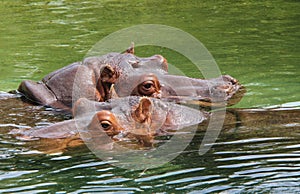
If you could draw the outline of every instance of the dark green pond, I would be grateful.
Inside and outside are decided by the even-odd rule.
[[[17,101],[1,101],[0,138],[0,193],[79,193],[108,192],[131,193],[137,192],[188,193],[218,193],[224,191],[231,193],[300,193],[300,126],[299,122],[300,80],[300,29],[299,18],[300,2],[291,0],[287,1],[190,1],[116,1],[112,0],[94,1],[21,1],[1,0],[0,5],[0,91],[15,90],[23,79],[39,80],[47,74],[73,62],[82,60],[95,43],[113,32],[139,24],[162,24],[178,28],[192,35],[202,42],[213,56],[223,74],[228,74],[238,79],[247,89],[247,94],[234,108],[284,107],[283,115],[275,113],[273,121],[269,116],[265,122],[258,123],[253,119],[253,124],[240,127],[238,122],[232,126],[225,127],[212,147],[205,155],[199,155],[198,151],[204,132],[199,130],[186,150],[169,163],[154,169],[136,170],[124,169],[113,166],[114,160],[102,161],[85,146],[69,148],[61,155],[41,154],[36,153],[37,146],[16,139],[6,134],[13,128],[31,127],[37,125],[44,125],[64,119],[63,117],[40,107],[27,106]],[[187,59],[174,52],[164,48],[144,46],[136,49],[136,54],[142,56],[150,56],[154,54],[160,54],[166,57],[169,63],[179,68],[187,75],[193,77],[201,77]]]

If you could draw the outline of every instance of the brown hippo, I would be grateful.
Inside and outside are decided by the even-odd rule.
[[[146,58],[141,58],[134,55],[134,48],[130,47],[125,53],[112,53],[99,57],[90,57],[85,59],[81,62],[77,62],[53,72],[44,77],[40,82],[24,81],[19,86],[18,91],[24,95],[28,100],[43,105],[70,110],[77,99],[84,97],[96,101],[105,101],[115,96],[123,96],[134,95],[156,97],[161,97],[182,102],[197,102],[201,105],[210,106],[212,102],[228,102],[228,104],[234,104],[241,99],[242,87],[235,79],[229,76],[222,76],[218,78],[209,80],[204,80],[180,76],[171,75],[167,74],[168,66],[166,59],[160,55],[156,55]],[[153,82],[156,78],[160,83],[162,95],[152,91],[146,90],[133,91],[137,86],[151,87],[149,82]],[[132,77],[141,77],[137,83],[132,81]],[[118,87],[113,86],[118,81]],[[153,73],[152,77],[148,75]],[[144,79],[149,77],[150,80]]]
[[[228,75],[224,75],[219,77],[205,80],[176,75],[164,74],[154,70],[140,72],[140,70],[137,70],[125,78],[127,79],[121,78],[116,81],[114,88],[117,94],[114,96],[123,97],[134,95],[139,96],[148,96],[162,99],[168,101],[174,101],[178,103],[196,104],[202,107],[219,106],[229,106],[237,103],[242,97],[245,91],[244,87],[239,84],[237,80]]]
[[[55,108],[70,109],[72,106],[72,102],[74,102],[81,97],[85,97],[92,100],[101,102],[110,99],[113,92],[112,84],[114,84],[120,76],[125,76],[135,68],[150,66],[159,68],[163,71],[167,69],[167,64],[165,59],[161,56],[157,55],[147,58],[139,58],[132,54],[127,52],[123,54],[112,53],[99,57],[90,57],[85,59],[81,62],[77,62],[53,72],[44,77],[41,82],[35,82],[28,80],[23,81],[17,90],[24,95],[29,100],[38,104],[51,106]],[[138,66],[137,64],[131,65],[132,60],[133,62],[139,61]]]
[[[152,145],[154,137],[175,130],[200,123],[207,118],[207,114],[191,108],[169,102],[164,102],[154,98],[130,96],[132,97],[113,99],[106,102],[98,102],[92,101],[82,98],[77,101],[74,107],[74,119],[56,123],[48,126],[29,129],[13,130],[10,133],[16,135],[23,140],[50,139],[73,138],[78,139],[78,132],[84,140],[93,138],[92,139],[104,145],[108,144],[111,139],[115,140],[119,140],[123,138],[135,139],[145,146],[149,146]]]
[[[113,99],[106,102],[96,102],[83,99],[79,99],[74,108],[75,119],[59,122],[55,116],[54,124],[27,129],[14,124],[30,122],[32,126],[41,121],[36,120],[49,117],[48,113],[35,110],[34,108],[28,115],[28,107],[15,98],[0,101],[2,114],[6,120],[1,122],[6,122],[7,118],[13,117],[8,122],[10,127],[20,127],[10,132],[22,139],[33,140],[40,139],[31,143],[35,148],[37,143],[40,151],[60,151],[65,148],[79,145],[83,143],[82,138],[87,142],[95,141],[105,148],[111,148],[112,142],[126,143],[127,139],[140,142],[143,146],[151,146],[154,138],[158,135],[171,133],[172,131],[184,128],[199,123],[198,130],[206,130],[211,115],[201,111],[202,112],[184,106],[151,98],[139,97],[127,97],[125,98]],[[279,130],[284,134],[288,130],[294,130],[299,129],[299,120],[300,108],[290,108],[254,109],[227,109],[224,123],[222,128],[223,132],[237,133],[244,132],[241,134],[258,133],[256,131],[265,132],[260,129]],[[218,118],[214,120],[218,123]]]

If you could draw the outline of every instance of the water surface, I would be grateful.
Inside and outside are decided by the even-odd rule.
[[[66,119],[44,108],[24,105],[20,102],[1,104],[0,135],[0,192],[15,193],[19,192],[42,193],[69,193],[110,192],[130,193],[137,192],[172,192],[211,193],[225,191],[232,193],[267,193],[272,192],[295,193],[300,192],[299,137],[299,102],[300,84],[299,47],[299,17],[300,3],[296,1],[217,1],[117,1],[113,0],[87,1],[19,1],[1,0],[0,5],[0,91],[15,90],[23,79],[39,80],[47,74],[73,62],[82,60],[90,48],[97,42],[111,33],[126,27],[141,24],[163,24],[179,28],[191,34],[201,41],[213,55],[222,73],[236,77],[247,89],[247,93],[241,102],[235,106],[241,108],[285,106],[294,109],[294,122],[263,126],[254,123],[246,127],[230,127],[224,130],[210,151],[204,155],[198,155],[199,145],[204,135],[203,131],[199,130],[190,146],[174,160],[159,168],[141,171],[125,170],[113,166],[114,160],[103,161],[98,158],[84,146],[68,149],[61,155],[41,154],[36,153],[38,145],[32,145],[14,138],[7,134],[10,129],[44,125]],[[185,74],[194,77],[201,77],[195,70],[193,65],[183,57],[164,48],[154,48],[144,47],[136,50],[138,55],[145,56],[156,54],[163,54],[170,63],[182,69]]]

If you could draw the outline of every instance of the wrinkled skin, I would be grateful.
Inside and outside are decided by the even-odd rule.
[[[117,96],[124,97],[132,95],[141,96],[148,96],[156,98],[160,98],[169,101],[173,101],[179,103],[195,104],[202,107],[219,106],[229,106],[235,104],[240,101],[245,91],[244,87],[235,79],[228,75],[224,75],[219,77],[206,80],[191,78],[183,76],[164,74],[153,70],[149,72],[140,72],[138,69],[136,72],[132,73],[125,79],[121,78],[115,83],[114,87],[117,92]]]
[[[88,100],[83,98],[78,100],[74,107],[74,119],[69,120],[57,123],[49,126],[36,129],[34,128],[27,130],[15,130],[10,133],[17,135],[21,138],[27,140],[34,140],[37,138],[47,138],[51,139],[60,138],[69,138],[77,135],[78,131],[83,138],[92,139],[100,144],[108,144],[110,139],[119,140],[123,138],[128,138],[135,139],[145,146],[149,146],[152,145],[154,137],[158,135],[164,134],[170,130],[177,130],[182,128],[200,123],[207,118],[207,114],[194,109],[172,103],[160,101],[154,98],[140,97],[132,97],[113,99],[106,102],[97,102]]]
[[[24,95],[26,99],[38,104],[50,106],[54,108],[64,109],[70,112],[73,104],[80,98],[86,98],[91,100],[100,102],[120,96],[121,97],[133,95],[144,96],[159,98],[165,98],[172,101],[197,104],[204,106],[213,106],[219,103],[227,102],[227,106],[237,103],[241,98],[244,92],[243,87],[233,78],[229,76],[222,76],[218,78],[207,80],[196,79],[183,76],[168,75],[168,65],[166,59],[160,55],[156,55],[146,58],[140,58],[134,55],[134,48],[130,47],[124,54],[112,53],[99,57],[90,57],[85,59],[81,62],[77,62],[46,75],[40,82],[35,82],[27,80],[22,82],[17,90]],[[142,89],[134,90],[140,86],[152,87],[151,91]],[[152,82],[153,87],[148,84]]]
[[[147,58],[139,58],[132,54],[127,52],[123,54],[112,53],[99,57],[90,57],[85,59],[81,62],[77,62],[53,72],[44,77],[41,82],[35,82],[28,80],[22,82],[17,90],[24,95],[29,100],[35,103],[63,109],[70,110],[73,102],[82,97],[88,98],[88,99],[101,102],[110,99],[113,93],[112,86],[120,77],[125,77],[136,68],[158,68],[162,71],[167,70],[167,62],[162,56],[157,55]]]
[[[143,122],[149,122],[147,116],[137,117],[137,122],[133,122],[134,114],[144,109],[137,109],[137,101],[133,100],[132,107],[127,103],[123,103],[124,105],[120,106],[119,98],[110,102],[100,103],[81,100],[78,102],[75,114],[78,121],[84,120],[85,116],[89,118],[84,123],[80,132],[80,122],[78,123],[73,119],[56,123],[58,120],[55,115],[52,116],[55,124],[47,126],[28,129],[21,128],[12,130],[10,133],[15,135],[24,140],[32,140],[39,139],[39,141],[27,142],[32,146],[43,152],[55,152],[62,151],[67,148],[84,144],[81,138],[88,132],[94,132],[100,139],[105,149],[111,149],[112,139],[121,143],[123,138],[129,137],[137,140],[145,146],[152,145],[153,140],[153,136],[158,135],[172,129],[181,129],[180,122],[178,112],[173,111],[173,116],[168,120],[164,119],[165,117],[154,117],[155,114],[149,117],[155,119],[158,123],[162,122],[157,119],[163,118],[164,123],[161,128],[152,126],[153,131],[151,133],[143,134],[138,133],[130,134],[131,125],[136,127],[143,126]],[[282,134],[286,130],[299,129],[300,108],[294,108],[256,109],[235,109],[231,108],[226,110],[226,115],[222,130],[224,132],[239,133],[244,131],[244,135],[251,133],[256,133],[258,131],[263,132],[262,129],[269,130],[282,130]],[[11,125],[10,129],[17,128],[12,124],[27,123],[30,121],[32,126],[41,121],[40,119],[47,118],[49,121],[49,111],[44,111],[38,110],[32,106],[22,103],[17,95],[13,98],[8,94],[0,95],[1,114],[3,119],[1,123]],[[206,130],[210,119],[210,115],[205,114],[203,118],[208,118],[200,123],[197,130]],[[169,111],[168,116],[172,115],[172,108],[168,106],[164,108]],[[107,121],[111,122],[110,128],[107,128]],[[162,101],[157,104],[167,104]],[[192,120],[196,124],[199,120]],[[8,131],[3,131],[0,133],[8,133]],[[142,112],[144,116],[148,112]],[[106,131],[110,138],[107,138]],[[128,120],[127,115],[131,115]],[[124,124],[119,120],[124,120]],[[186,122],[190,121],[191,116]],[[154,99],[154,102],[159,101]],[[17,115],[23,115],[22,117]],[[173,106],[178,107],[179,105]]]
[[[140,58],[135,56],[132,49],[122,54],[116,53],[112,53],[99,57],[91,57],[79,62],[72,64],[45,76],[41,82],[23,81],[20,85],[18,90],[29,100],[36,103],[66,110],[70,112],[73,106],[74,119],[61,122],[45,127],[38,129],[15,131],[12,133],[19,134],[22,139],[32,140],[36,138],[49,139],[67,139],[71,138],[71,141],[80,139],[75,129],[79,129],[80,134],[88,139],[91,137],[100,139],[103,145],[111,144],[108,140],[119,140],[123,138],[128,138],[135,139],[145,146],[151,146],[153,142],[154,137],[171,129],[175,129],[202,122],[205,116],[194,119],[194,115],[198,115],[199,111],[192,109],[182,111],[183,107],[166,101],[197,104],[204,107],[223,105],[225,101],[228,105],[235,104],[241,99],[243,92],[243,87],[233,78],[229,76],[222,76],[218,78],[203,80],[181,76],[169,75],[167,72],[167,62],[162,56],[158,55],[147,58]],[[123,98],[118,99],[114,101],[104,102],[112,98],[125,97],[128,96],[145,96],[163,99],[162,101],[144,98],[137,103],[125,107],[124,103],[120,103]],[[86,112],[89,116],[83,120],[84,126],[75,121],[82,112]],[[85,101],[80,99],[86,98],[92,101]],[[93,107],[98,107],[98,109],[91,111]],[[82,132],[82,130],[87,129],[88,133]],[[88,105],[94,103],[92,108]]]

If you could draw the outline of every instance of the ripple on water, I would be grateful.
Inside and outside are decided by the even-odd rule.
[[[285,137],[264,137],[243,139],[224,141],[220,141],[214,144],[216,150],[213,154],[217,156],[214,160],[217,165],[217,169],[226,172],[229,184],[232,188],[224,188],[225,193],[236,193],[251,192],[249,193],[275,192],[275,193],[279,191],[291,193],[296,193],[299,191],[300,177],[300,167],[299,163],[300,159],[300,152],[298,152],[299,144],[299,138],[297,134],[298,124],[297,126],[293,125],[292,133],[285,133]],[[265,130],[264,136],[268,136],[268,132],[272,132],[275,128],[271,130]],[[284,129],[288,132],[287,128]],[[203,193],[205,190],[201,190]]]
[[[236,171],[232,176],[231,174],[230,178],[238,178],[247,177],[252,178],[254,179],[268,176],[272,176],[273,178],[280,177],[279,175],[283,176],[283,174],[288,175],[285,173],[291,174],[291,176],[298,176],[300,175],[298,167],[261,167],[257,166],[257,168],[238,171]],[[293,171],[298,171],[294,173],[293,172]]]
[[[197,176],[185,178],[178,179],[176,180],[170,181],[166,183],[167,185],[176,184],[187,183],[192,182],[203,181],[211,179],[219,178],[221,176],[219,175],[209,175],[205,176]]]
[[[84,163],[76,165],[75,165],[68,167],[59,169],[51,172],[52,173],[61,173],[61,172],[70,170],[75,169],[79,169],[77,168],[82,169],[92,167],[104,165],[105,165],[115,162],[113,161],[101,161],[99,162],[94,162]]]
[[[220,189],[218,189],[220,191],[220,190],[224,190],[225,188],[223,188],[224,186],[226,187],[227,190],[229,188],[231,187],[228,185],[228,182],[227,182],[229,180],[228,178],[217,178],[218,179],[208,180],[208,181],[201,181],[201,182],[196,182],[196,183],[188,184],[189,185],[183,186],[183,187],[178,187],[178,188],[176,188],[176,190],[190,190],[199,187],[199,186],[204,186],[205,184],[206,188],[209,187],[209,189],[213,189],[213,188],[220,188]],[[215,187],[213,186],[214,184],[218,184],[218,186],[215,186]],[[224,183],[225,185],[222,185],[223,182],[226,182]],[[227,186],[225,186],[226,184]]]
[[[219,142],[211,144],[205,144],[208,145],[224,145],[229,144],[227,145],[234,144],[242,144],[255,142],[254,143],[269,141],[279,140],[286,139],[291,139],[288,137],[269,137],[267,138],[256,138],[244,139],[232,141],[224,142]]]
[[[49,159],[52,160],[67,160],[73,157],[71,156],[58,156],[60,157],[56,157]]]
[[[295,153],[295,154],[292,153],[288,154],[282,153],[278,153],[280,154],[262,154],[244,155],[234,157],[230,157],[217,159],[214,161],[236,161],[253,160],[261,159],[276,158],[282,158],[284,159],[286,157],[295,157],[297,160],[297,157],[300,157],[300,154]]]
[[[140,192],[144,191],[138,188],[132,187],[124,187],[121,185],[116,185],[114,186],[93,186],[95,187],[87,186],[89,187],[84,186],[80,189],[75,192],[70,192],[71,194],[84,193],[93,193],[97,192],[110,193],[115,193],[120,194],[124,193],[125,194],[139,192]]]
[[[158,179],[166,178],[167,177],[171,177],[177,175],[189,173],[193,172],[200,171],[204,170],[206,168],[201,167],[200,168],[196,168],[181,170],[170,172],[169,172],[159,175],[150,176],[142,178],[135,179],[135,182],[141,182],[152,181]]]
[[[26,174],[30,174],[38,172],[38,170],[30,170],[28,171],[17,171],[3,172],[1,173],[1,170],[0,172],[1,174],[0,175],[0,181],[7,179],[16,178]]]
[[[5,189],[0,189],[0,192],[11,193],[17,192],[20,193],[22,192],[27,193],[37,193],[48,192],[50,191],[46,188],[49,186],[52,186],[58,184],[55,182],[44,182],[46,183],[34,184],[26,186],[17,187],[19,186],[17,186],[13,188]]]
[[[126,182],[131,180],[133,179],[128,178],[124,178],[118,177],[116,178],[107,179],[103,180],[91,181],[87,182],[87,184],[108,184],[121,183]],[[101,178],[103,178],[102,176]]]

